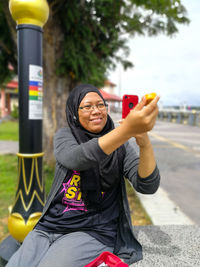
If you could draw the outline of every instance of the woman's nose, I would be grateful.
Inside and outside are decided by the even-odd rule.
[[[95,113],[100,113],[100,111],[96,105],[95,104],[92,108],[92,111],[90,112]]]

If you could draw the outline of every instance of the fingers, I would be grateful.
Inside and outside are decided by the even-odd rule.
[[[155,108],[151,114],[150,113],[148,117],[149,121],[149,122],[150,129],[151,131],[154,126],[156,122],[156,120],[158,113],[158,108],[156,108],[156,110]]]
[[[160,98],[160,96],[158,95],[147,105],[150,106],[148,105],[152,105],[156,106]]]
[[[153,110],[158,109],[158,108],[157,104],[160,98],[160,96],[156,96],[145,108],[145,114],[147,115],[153,112]]]
[[[147,100],[145,100],[147,99],[143,96],[140,102],[136,105],[134,109],[137,110],[142,110],[142,109],[145,105]]]
[[[157,104],[160,98],[160,96],[156,96],[143,110],[142,112],[146,119],[145,122],[146,120],[146,126],[147,124],[148,131],[152,130],[153,126],[154,127],[158,113],[159,112]]]
[[[152,102],[156,104],[156,106],[160,98],[159,94],[158,96],[157,94],[156,96],[150,103],[151,105]]]
[[[136,106],[136,107],[133,109],[137,111],[142,110],[145,105],[146,105],[146,106],[146,108],[145,109],[147,114],[152,112],[153,109],[157,107],[157,104],[160,98],[161,97],[157,95],[147,106],[146,103],[147,103],[147,100],[144,95],[141,100]]]
[[[125,119],[121,119],[117,121],[119,124],[122,124],[124,120]]]

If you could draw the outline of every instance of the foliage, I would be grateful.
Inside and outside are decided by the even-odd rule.
[[[129,51],[127,44],[128,38],[137,34],[142,35],[147,34],[151,36],[161,33],[172,35],[178,31],[177,24],[189,22],[185,9],[180,0],[105,0],[76,0],[72,1],[58,0],[48,0],[50,8],[50,16],[54,25],[65,35],[62,45],[62,52],[57,62],[57,74],[66,77],[70,77],[77,82],[89,82],[98,85],[102,84],[105,79],[108,70],[115,68],[117,62],[121,62],[125,69],[133,66],[133,63],[127,60]],[[10,61],[14,65],[16,71],[16,63],[14,55],[16,51],[13,40],[10,35],[10,26],[8,26],[8,14],[7,17],[7,22],[5,17],[7,0],[2,0],[0,4],[0,83],[10,74],[6,67]]]
[[[11,113],[11,116],[12,118],[17,119],[19,118],[19,112],[18,107],[19,106],[15,105],[14,104],[13,109]]]
[[[8,22],[5,15],[3,7],[3,3],[7,2],[9,2],[4,0],[0,2],[0,52],[0,85],[1,85],[11,79],[14,73],[13,72],[9,67],[8,69],[8,67],[10,63],[15,69],[15,74],[17,71],[16,50],[15,42],[13,41]]]
[[[60,24],[65,35],[65,39],[63,44],[64,50],[63,56],[59,62],[58,73],[64,75],[69,72],[74,75],[75,79],[80,80],[84,82],[89,80],[92,83],[97,83],[102,80],[104,75],[108,69],[115,67],[116,62],[121,62],[125,69],[133,66],[132,62],[128,61],[127,58],[129,51],[127,44],[128,37],[137,34],[143,34],[156,35],[160,33],[171,35],[177,32],[176,23],[185,23],[189,21],[185,16],[185,10],[180,1],[162,0],[141,1],[133,0],[117,1],[113,0],[61,1],[53,1],[49,0],[50,5],[54,3],[52,10],[54,10],[54,16],[59,15],[60,20]],[[123,55],[119,56],[119,50],[123,51]]]

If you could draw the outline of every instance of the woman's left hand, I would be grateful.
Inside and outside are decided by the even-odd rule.
[[[151,142],[147,133],[142,133],[144,134],[139,134],[135,136],[136,142],[139,147],[142,148],[149,147],[147,146],[151,145]]]

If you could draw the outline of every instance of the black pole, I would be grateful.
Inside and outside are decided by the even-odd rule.
[[[42,174],[42,158],[43,154],[42,149],[42,122],[43,116],[42,112],[43,98],[43,80],[42,57],[42,42],[43,32],[42,28],[36,25],[26,24],[17,25],[18,49],[18,69],[19,91],[19,153],[17,153],[18,159],[18,182],[17,189],[13,206],[10,209],[10,214],[8,218],[8,227],[10,234],[0,245],[0,265],[4,266],[11,256],[17,250],[27,234],[31,231],[39,219],[41,215],[45,200],[45,192]]]
[[[42,74],[42,36],[43,32],[40,26],[26,24],[22,25],[17,26],[18,42],[18,68],[19,90],[19,154],[18,152],[19,160],[19,166],[20,172],[19,183],[16,194],[16,202],[12,209],[12,213],[17,213],[21,214],[26,224],[31,214],[42,211],[44,203],[44,192],[42,176],[42,98],[42,91],[43,87]],[[36,169],[35,158],[35,154],[41,155],[37,159],[37,171]],[[38,178],[36,172],[38,172],[39,176]]]
[[[31,96],[29,92],[31,90],[31,86],[35,86],[36,94],[40,92],[40,89],[37,91],[38,88],[42,88],[42,82],[38,81],[40,76],[35,78],[36,80],[30,77],[35,68],[36,73],[35,74],[37,77],[37,70],[42,69],[42,39],[43,31],[41,27],[33,25],[28,25],[23,24],[17,26],[18,49],[18,68],[19,90],[19,126],[19,153],[40,153],[42,150],[42,96],[34,95],[36,96]],[[34,105],[31,101],[35,101],[35,108],[38,110],[33,111]]]

